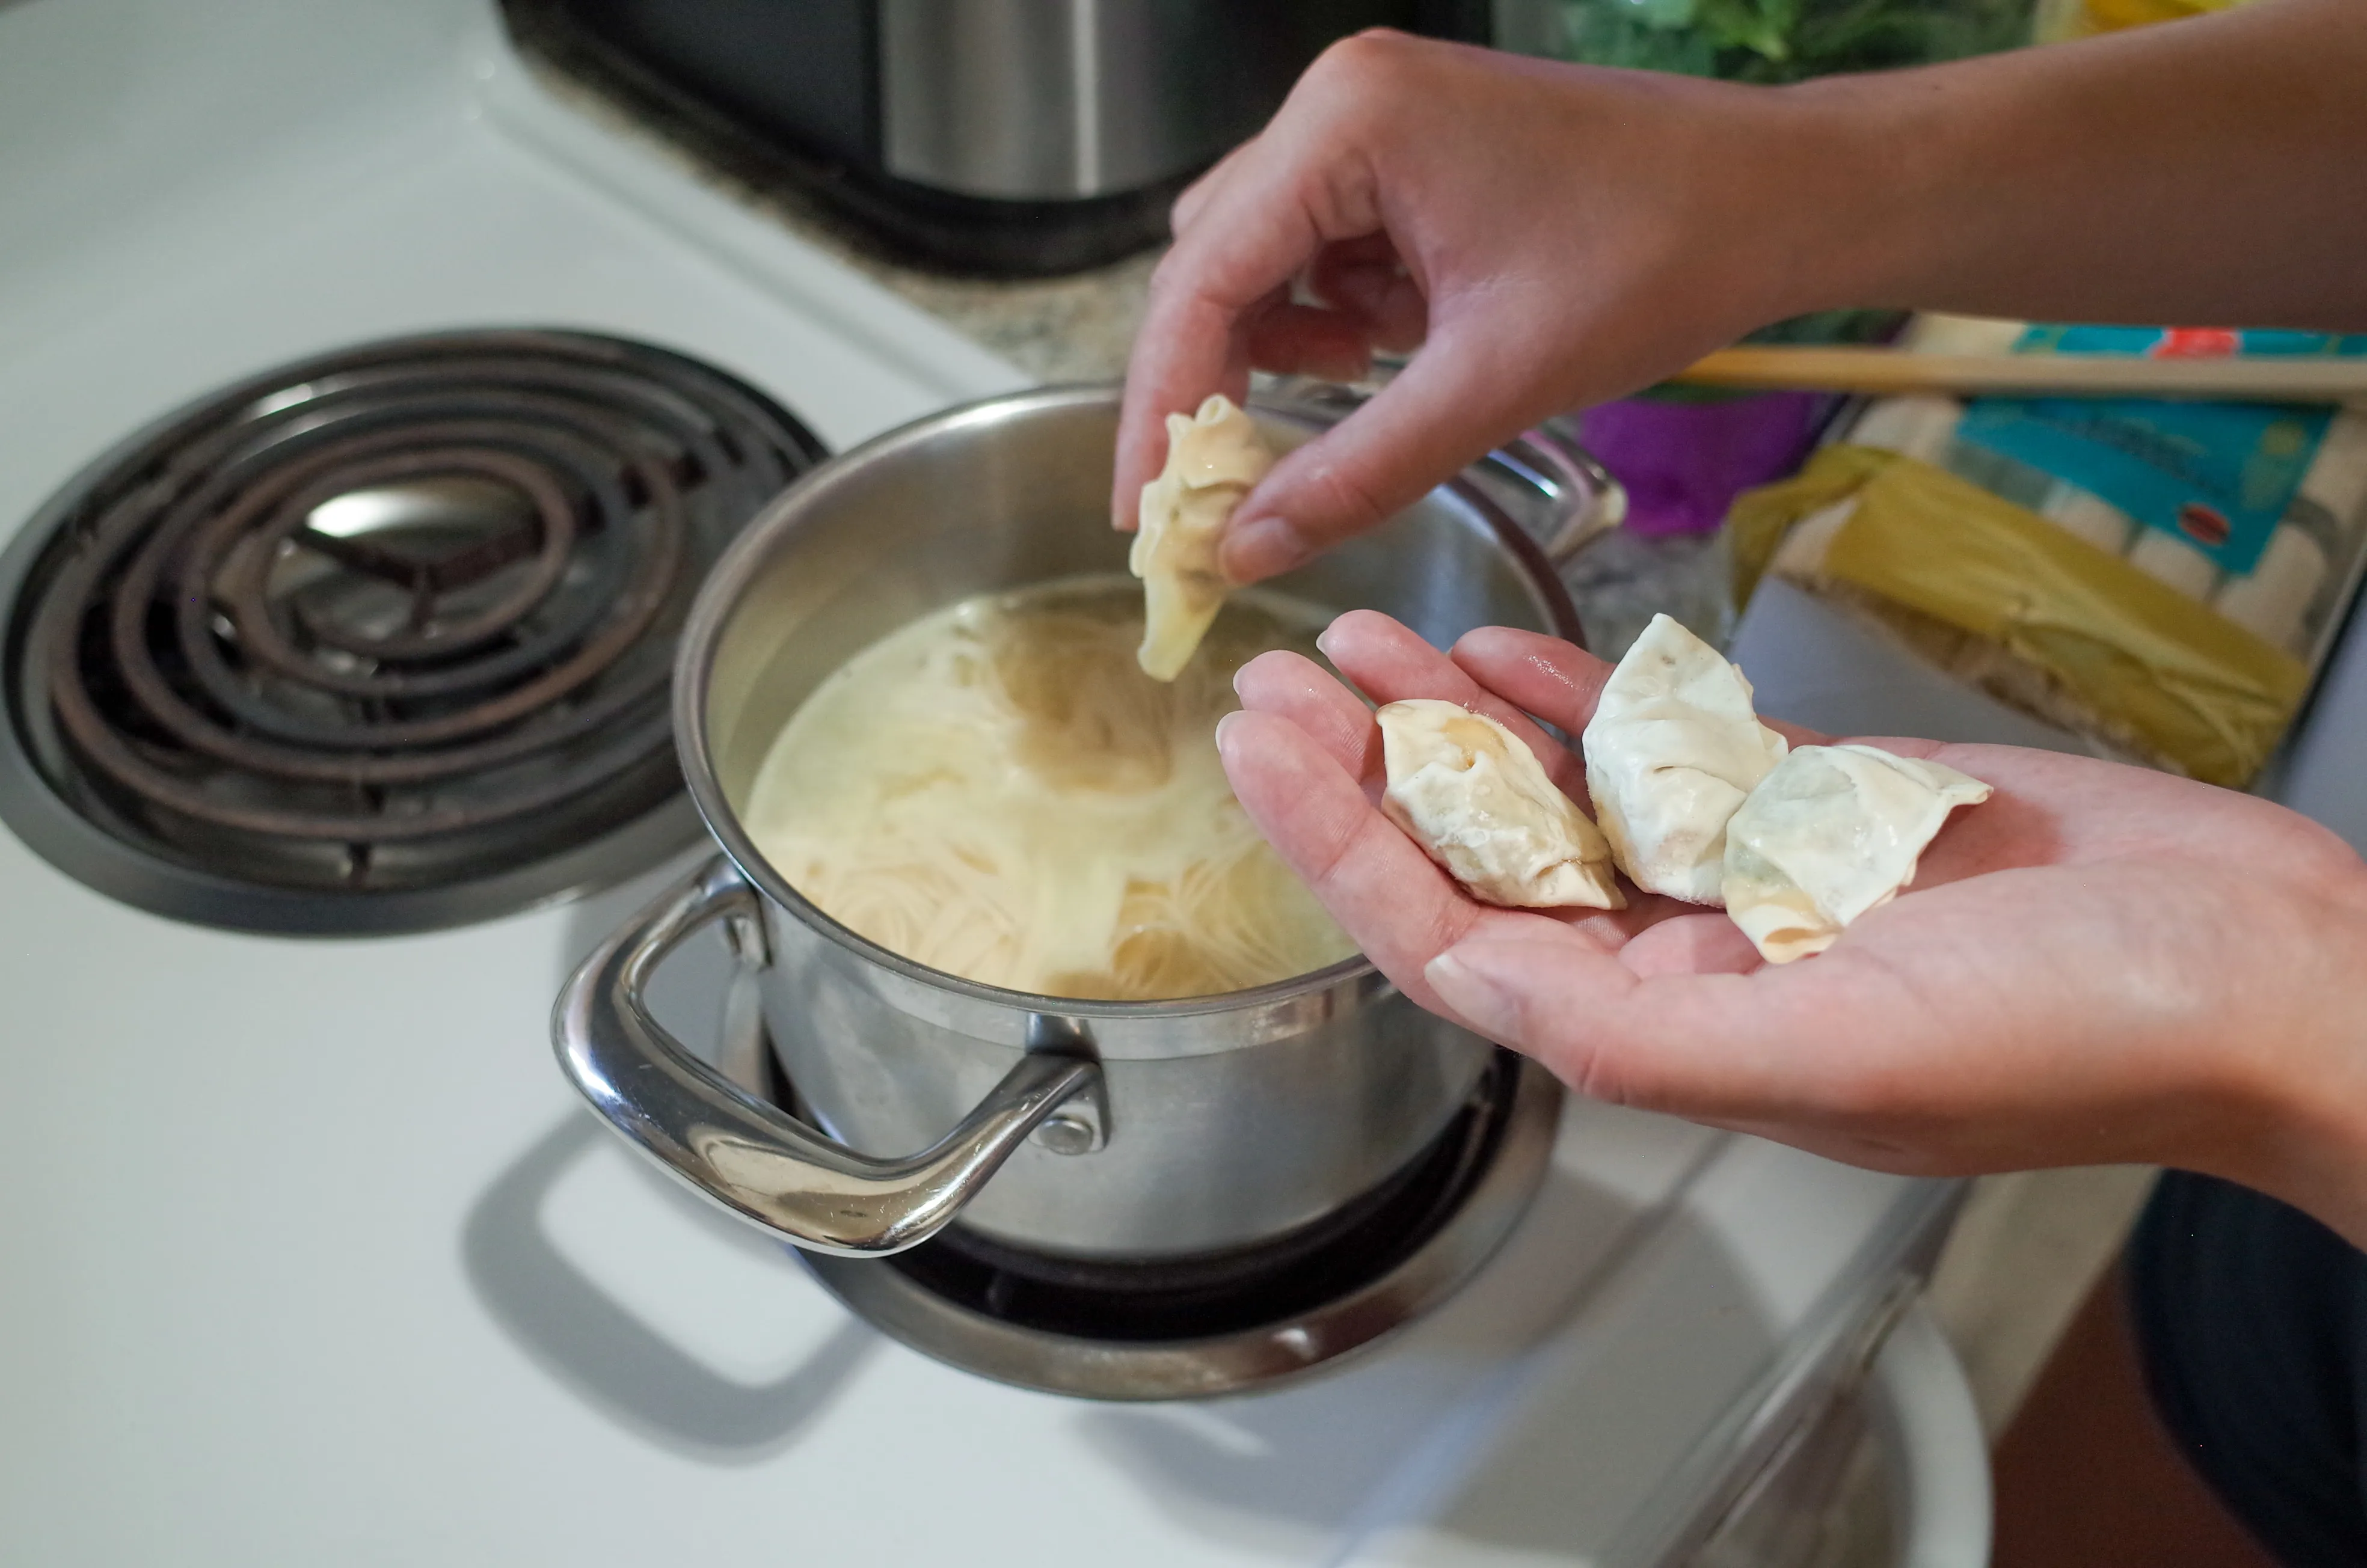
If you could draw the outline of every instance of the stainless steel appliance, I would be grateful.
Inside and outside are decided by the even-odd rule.
[[[678,133],[767,183],[786,182],[818,197],[900,254],[942,265],[1015,273],[1063,272],[1121,255],[1164,236],[1166,206],[1186,180],[1264,123],[1301,70],[1331,40],[1376,25],[1476,39],[1487,38],[1486,0],[506,0],[519,39],[560,67],[671,121]]]

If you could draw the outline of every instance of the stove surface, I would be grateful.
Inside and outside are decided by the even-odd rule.
[[[1647,1562],[1683,1531],[1808,1362],[1882,1309],[1945,1207],[1946,1190],[1868,1175],[1766,1145],[1572,1101],[1539,1200],[1473,1286],[1373,1356],[1299,1387],[1202,1404],[1120,1408],[1022,1392],[940,1367],[854,1320],[777,1248],[646,1172],[577,1105],[549,1056],[547,1014],[565,973],[679,863],[601,896],[433,935],[298,941],[185,926],[102,897],[0,831],[0,991],[13,1116],[0,1152],[0,1221],[12,1250],[0,1294],[0,1558],[30,1563],[632,1563],[737,1554],[824,1563],[1190,1564]],[[1014,370],[540,93],[477,4],[351,0],[22,0],[0,10],[0,545],[86,462],[167,411],[277,364],[400,333],[527,325],[616,333],[684,352],[745,379],[840,448],[947,402],[1017,385]],[[721,946],[686,949],[658,977],[655,1004],[685,1039],[715,1038]]]
[[[701,579],[745,523],[823,454],[817,439],[764,395],[687,357],[608,335],[515,331],[417,334],[304,360],[237,384],[132,436],[51,499],[0,557],[0,820],[66,873],[143,909],[210,925],[295,934],[377,933],[463,924],[640,871],[698,836],[673,753],[668,689],[674,639]]]

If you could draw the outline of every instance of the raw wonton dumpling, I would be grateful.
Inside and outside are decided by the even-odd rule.
[[[1668,615],[1658,615],[1614,671],[1582,738],[1587,780],[1600,826],[1618,864],[1639,887],[1698,904],[1720,905],[1727,819],[1787,751],[1785,739],[1756,720],[1750,684],[1736,667]]]
[[[1209,397],[1194,415],[1168,414],[1169,450],[1164,468],[1141,491],[1138,529],[1129,553],[1129,570],[1145,583],[1146,622],[1137,660],[1145,672],[1161,681],[1172,681],[1184,670],[1223,603],[1229,586],[1217,567],[1217,549],[1226,523],[1243,496],[1274,463],[1251,418],[1226,397]]]
[[[1912,881],[1920,856],[1954,807],[1988,799],[1991,786],[1944,765],[1852,744],[1797,747],[1754,789],[1727,824],[1723,889],[1729,916],[1771,963],[1784,963],[1826,950],[1850,922],[1887,901]]]
[[[1575,804],[1555,785],[1529,748],[1500,723],[1447,701],[1412,700],[1387,704],[1378,710],[1387,780],[1382,801],[1383,812],[1481,901],[1511,908],[1624,908],[1606,840]]]

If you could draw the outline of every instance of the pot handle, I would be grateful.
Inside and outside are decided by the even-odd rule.
[[[1551,523],[1538,543],[1553,566],[1561,568],[1599,536],[1617,527],[1625,519],[1627,500],[1624,488],[1591,455],[1551,423],[1525,431],[1491,453],[1491,459],[1547,497],[1553,508]]]
[[[1037,1124],[1058,1106],[1098,1085],[1101,1068],[1091,1060],[1033,1050],[1025,1055],[963,1121],[934,1146],[910,1157],[883,1159],[859,1154],[740,1089],[694,1056],[651,1016],[643,998],[645,981],[661,960],[688,934],[719,919],[762,919],[759,896],[719,854],[663,895],[593,952],[568,982],[553,1012],[554,1047],[567,1077],[618,1134],[660,1167],[740,1217],[801,1247],[842,1255],[878,1256],[915,1247],[950,1222]]]

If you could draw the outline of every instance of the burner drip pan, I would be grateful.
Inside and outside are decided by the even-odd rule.
[[[153,912],[235,930],[334,934],[423,930],[484,918],[644,869],[697,834],[673,755],[667,692],[674,637],[704,571],[762,505],[824,455],[820,443],[783,409],[724,372],[651,345],[573,332],[482,331],[392,340],[280,367],[198,402],[125,441],[55,496],[0,558],[0,818],[50,862],[101,891]]]
[[[1342,1212],[1247,1253],[1131,1264],[1061,1259],[1017,1252],[955,1230],[888,1259],[798,1253],[801,1262],[848,1308],[895,1339],[947,1364],[1016,1386],[1089,1398],[1136,1401],[1206,1396],[1272,1386],[1334,1364],[1422,1316],[1464,1285],[1512,1232],[1543,1179],[1557,1125],[1563,1091],[1545,1068],[1503,1051],[1461,1112],[1425,1156]]]

